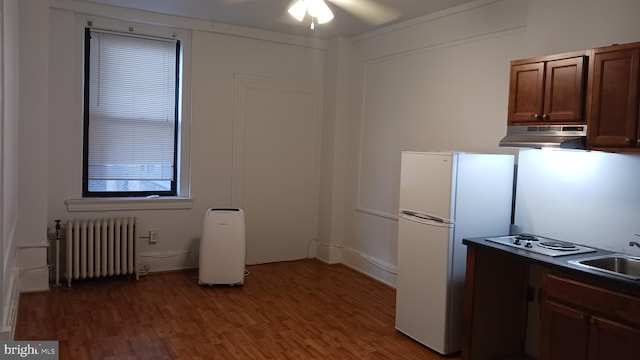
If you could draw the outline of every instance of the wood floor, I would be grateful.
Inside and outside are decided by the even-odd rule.
[[[250,273],[241,287],[216,286],[202,287],[197,285],[197,270],[151,274],[138,280],[110,279],[74,283],[71,288],[57,287],[48,292],[21,294],[15,340],[59,340],[60,359],[341,359],[442,359],[438,354],[420,345],[394,329],[395,290],[342,265],[328,265],[316,260],[297,261],[248,266]],[[460,357],[447,357],[452,360]]]

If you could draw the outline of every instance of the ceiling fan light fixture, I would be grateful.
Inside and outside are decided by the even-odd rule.
[[[305,0],[298,0],[292,4],[288,9],[288,12],[297,20],[301,22],[303,20],[308,9]]]
[[[323,24],[332,20],[334,16],[331,10],[323,0],[297,0],[288,8],[288,12],[298,21],[302,22],[307,13],[311,16],[313,25],[314,19],[319,24]]]
[[[333,13],[327,5],[323,0],[306,0],[309,15],[317,19],[318,24],[323,24],[331,21],[334,17]]]

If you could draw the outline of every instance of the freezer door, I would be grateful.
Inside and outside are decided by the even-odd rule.
[[[450,349],[450,340],[447,336],[449,329],[448,322],[449,314],[450,270],[452,227],[430,225],[410,220],[400,216],[399,224],[396,301],[396,328],[410,337],[440,353],[446,354],[460,349]]]
[[[454,176],[454,162],[456,158],[452,153],[432,153],[402,152],[400,186],[399,203],[400,211],[406,210],[426,214],[451,221],[453,217],[452,210],[452,180]]]

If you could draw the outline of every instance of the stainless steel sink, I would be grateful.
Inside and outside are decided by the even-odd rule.
[[[640,258],[624,254],[612,254],[606,255],[585,258],[569,261],[569,263],[591,269],[608,273],[630,279],[636,280],[640,280]]]

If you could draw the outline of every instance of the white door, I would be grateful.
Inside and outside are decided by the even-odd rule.
[[[401,210],[408,210],[423,213],[445,219],[452,220],[452,190],[453,166],[454,156],[449,153],[432,153],[402,152],[399,204]]]
[[[236,76],[234,142],[233,205],[244,209],[246,220],[247,264],[256,263],[295,260],[309,257],[309,242],[316,236],[319,183],[318,179],[319,149],[320,90],[317,84],[284,80]]]

